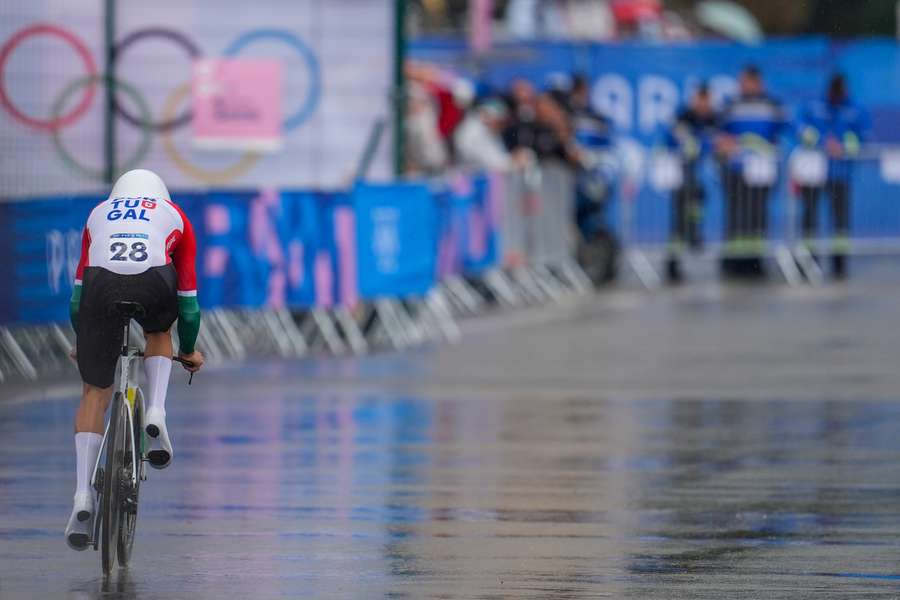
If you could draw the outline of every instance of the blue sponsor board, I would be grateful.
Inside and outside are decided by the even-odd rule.
[[[437,223],[436,201],[423,184],[402,184],[383,186],[360,185],[352,195],[306,191],[240,190],[172,195],[192,223],[197,239],[198,296],[202,307],[283,307],[304,308],[317,305],[353,304],[361,298],[394,297],[425,294],[435,282]],[[103,197],[64,197],[0,204],[0,274],[5,282],[0,298],[0,323],[62,322],[68,320],[68,303],[80,254],[83,227],[90,211]]]
[[[0,226],[2,261],[3,290],[0,294],[0,322],[34,322],[63,321],[68,318],[68,303],[80,254],[83,226],[90,211],[102,199],[98,197],[62,197],[0,205]]]
[[[421,295],[426,293],[434,286],[439,225],[439,211],[427,185],[420,183],[398,183],[381,185],[360,184],[354,190],[351,198],[356,222],[357,267],[360,298],[367,299]]]

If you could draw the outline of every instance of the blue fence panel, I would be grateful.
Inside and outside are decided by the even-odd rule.
[[[0,221],[0,233],[3,237],[3,257],[6,264],[3,291],[0,295],[0,322],[22,322],[31,323],[66,320],[68,316],[68,302],[80,253],[83,226],[90,211],[101,200],[96,197],[65,197],[35,200],[25,203],[3,204]]]
[[[502,183],[502,176],[494,176],[487,174],[479,174],[471,178],[471,193],[468,199],[463,229],[466,233],[463,255],[463,270],[468,275],[477,275],[497,265],[499,260],[499,215],[502,189],[498,189]]]
[[[382,185],[359,184],[353,191],[352,204],[355,214],[358,277],[360,298],[367,299],[424,295],[434,286],[439,226],[439,213],[428,186],[423,183],[399,183]]]

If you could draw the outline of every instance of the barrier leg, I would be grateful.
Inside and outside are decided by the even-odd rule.
[[[57,342],[63,349],[65,354],[67,355],[71,352],[73,345],[59,324],[52,324],[52,334],[57,341]]]
[[[393,300],[391,303],[397,319],[401,326],[403,334],[406,338],[408,346],[414,346],[427,340],[427,334],[414,318],[406,306],[403,301]]]
[[[443,334],[438,324],[434,314],[424,298],[414,298],[406,301],[411,316],[420,334],[418,341],[439,340],[443,339]]]
[[[302,356],[306,354],[308,350],[308,345],[300,328],[287,308],[282,308],[274,311],[274,315],[286,337],[292,347],[292,352],[294,356]]]
[[[592,282],[585,272],[577,262],[569,257],[561,261],[555,268],[556,273],[563,282],[567,286],[577,293],[582,294],[587,294],[593,290]]]
[[[526,300],[517,293],[507,275],[499,269],[493,269],[485,274],[484,281],[485,284],[500,304],[513,308],[519,307],[526,303]]]
[[[357,355],[368,353],[368,344],[356,320],[347,307],[340,307],[334,311],[336,320],[344,334],[344,337],[352,352]]]
[[[426,298],[425,304],[433,316],[436,324],[439,328],[446,340],[452,343],[457,342],[461,337],[461,332],[453,317],[448,303],[443,293],[438,290],[432,290]]]
[[[820,286],[824,284],[824,275],[821,268],[806,245],[801,243],[794,248],[794,257],[802,272],[800,275],[805,276],[809,283],[815,286]]]
[[[223,310],[214,311],[214,317],[221,330],[226,346],[231,352],[233,358],[241,359],[247,356],[246,348],[237,332],[237,322],[236,315],[232,315]]]
[[[538,304],[543,303],[547,297],[527,267],[520,267],[513,270],[511,273],[513,280],[522,291],[527,299]]]
[[[276,354],[282,357],[289,357],[294,355],[294,349],[293,344],[289,338],[285,326],[278,317],[275,310],[262,310],[260,316],[262,321],[265,326],[265,334],[270,340],[272,346]]]
[[[407,339],[401,323],[398,319],[391,301],[382,299],[375,302],[374,309],[374,313],[385,333],[390,343],[394,348],[399,349],[407,347]]]
[[[774,251],[776,261],[782,274],[789,285],[796,286],[802,284],[802,275],[798,267],[795,258],[784,244],[779,244]]]
[[[208,318],[204,318],[201,322],[200,330],[198,336],[197,345],[204,354],[205,358],[212,364],[222,362],[225,357],[225,353],[215,336],[211,331],[211,326]]]
[[[651,291],[658,289],[661,285],[661,279],[649,260],[644,253],[637,249],[631,249],[626,252],[626,261],[646,289]]]
[[[567,294],[567,290],[553,274],[546,264],[532,266],[531,271],[538,286],[552,301],[557,302],[561,301]]]
[[[472,314],[478,313],[483,307],[485,303],[484,299],[461,277],[457,275],[451,275],[444,280],[443,284],[451,295],[459,301],[466,311]]]
[[[28,358],[8,328],[3,328],[0,332],[0,344],[5,347],[13,363],[24,377],[30,380],[38,380],[38,373],[34,366]]]
[[[319,332],[326,347],[332,354],[341,354],[346,351],[346,347],[337,330],[334,321],[325,309],[319,308],[311,310],[311,315],[314,323]]]

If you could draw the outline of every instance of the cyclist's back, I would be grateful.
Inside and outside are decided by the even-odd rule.
[[[109,318],[109,307],[116,301],[134,301],[143,304],[147,315],[138,321],[146,333],[167,332],[180,313],[179,332],[183,351],[192,352],[199,326],[199,308],[196,304],[196,244],[191,223],[184,214],[171,200],[164,184],[156,174],[145,170],[135,170],[127,173],[118,180],[109,198],[92,210],[83,233],[81,259],[78,266],[71,309],[76,333],[79,369],[86,383],[102,388],[112,386],[121,338],[120,324]]]

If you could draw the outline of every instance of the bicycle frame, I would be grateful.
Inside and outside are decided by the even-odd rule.
[[[129,345],[131,319],[124,324],[124,340],[119,360],[116,392],[120,394],[123,402],[127,403],[128,426],[130,431],[134,431],[134,413],[135,407],[134,403],[138,401],[137,396],[137,386],[129,386],[132,369],[132,363],[141,357],[143,353],[136,348]],[[107,420],[101,445],[91,477],[91,485],[96,491],[97,487],[97,477],[102,456],[107,444],[109,431],[109,420]],[[136,483],[138,475],[138,464],[143,475],[143,466],[142,461],[138,462],[138,441],[132,434],[131,441],[132,464],[136,466],[132,471],[132,484]]]

